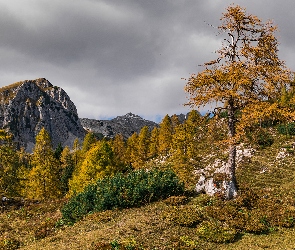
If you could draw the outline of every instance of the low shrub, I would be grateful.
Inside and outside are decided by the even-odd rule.
[[[281,124],[277,126],[277,129],[280,134],[287,135],[295,135],[295,123],[290,123],[286,124]]]
[[[245,208],[250,210],[256,208],[260,198],[257,193],[252,189],[247,186],[248,187],[242,187],[240,190],[240,194],[236,199],[234,202],[234,203],[236,206]]]
[[[91,250],[143,250],[143,248],[137,244],[135,240],[128,240],[124,242],[120,242],[116,240],[114,240],[108,243],[101,242],[93,243],[92,246]]]
[[[20,241],[14,238],[6,238],[0,242],[0,249],[5,250],[12,250],[19,249],[20,247]]]
[[[56,221],[50,218],[48,218],[38,226],[34,231],[34,236],[36,240],[42,239],[53,234],[55,231]]]
[[[263,148],[271,146],[274,142],[274,139],[267,129],[258,127],[260,128],[253,128],[253,130],[252,131],[248,131],[246,132],[246,136],[251,143],[254,143],[258,145]]]
[[[159,171],[161,170],[154,170],[150,171],[138,170],[125,175],[119,173],[111,177],[100,179],[94,184],[87,186],[84,191],[74,196],[65,204],[61,210],[63,218],[69,222],[74,222],[80,219],[89,212],[96,212],[113,209],[114,208],[124,208],[138,206],[174,195],[181,195],[184,191],[184,185],[179,180],[175,173],[171,170]]]
[[[259,209],[263,212],[267,219],[270,226],[271,227],[282,227],[289,228],[294,226],[295,224],[295,206],[286,198],[281,200],[279,199],[272,198],[268,197],[270,198],[264,198],[260,199],[258,205]]]
[[[181,248],[179,249],[189,249],[191,250],[196,249],[200,249],[198,242],[193,239],[189,238],[191,237],[185,236],[181,236],[179,240],[180,246]]]
[[[168,205],[176,206],[181,205],[183,205],[187,203],[188,202],[188,198],[185,196],[171,196],[164,200],[164,204],[165,203]]]
[[[204,218],[202,213],[199,208],[193,205],[187,206],[189,205],[185,206],[175,207],[168,212],[165,216],[168,220],[178,225],[186,227],[194,227],[196,226],[203,221]]]
[[[197,235],[202,238],[210,242],[221,243],[225,243],[232,242],[236,239],[237,235],[237,231],[233,228],[227,227],[229,226],[224,225],[218,221],[214,221],[213,220],[209,221],[203,221],[197,228]]]
[[[244,230],[242,231],[255,234],[263,234],[268,232],[269,230],[269,225],[270,227],[266,214],[265,216],[265,211],[262,211],[258,209],[255,209],[248,213],[244,213],[245,219],[245,223]]]

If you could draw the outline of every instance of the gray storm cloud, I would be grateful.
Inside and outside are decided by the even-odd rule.
[[[54,0],[50,1],[40,0],[0,0],[0,59],[1,67],[0,82],[2,86],[21,80],[45,77],[53,84],[61,87],[66,91],[77,106],[79,116],[99,119],[112,117],[130,112],[155,120],[167,114],[184,113],[190,110],[182,105],[187,101],[184,89],[185,81],[181,79],[202,70],[198,65],[215,58],[214,51],[222,45],[214,27],[219,25],[219,18],[232,1],[210,0],[203,1],[183,0],[174,1],[168,0],[159,1],[117,0],[86,0],[82,1],[68,0]],[[294,70],[294,20],[295,1],[278,2],[265,0],[255,1],[239,1],[234,2],[245,7],[249,13],[256,15],[264,21],[271,18],[278,26],[280,32],[276,34],[280,42],[280,55],[290,69]]]

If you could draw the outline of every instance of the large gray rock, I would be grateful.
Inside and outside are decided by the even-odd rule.
[[[16,83],[0,89],[0,128],[8,130],[14,135],[14,139],[20,147],[24,147],[29,153],[33,149],[35,142],[35,137],[43,127],[49,132],[52,140],[53,147],[56,147],[60,143],[64,146],[72,146],[73,142],[76,138],[83,140],[85,133],[85,131],[80,123],[75,105],[64,90],[59,87],[53,86],[49,81],[44,78],[33,80],[27,80]]]
[[[215,159],[213,163],[208,165],[203,169],[195,171],[196,175],[200,177],[195,187],[195,191],[198,193],[205,193],[212,196],[218,193],[224,193],[224,191],[228,192],[228,196],[234,197],[238,194],[234,184],[231,180],[225,180],[225,177],[228,172],[228,167],[229,169],[228,163],[224,161],[219,159]],[[243,163],[248,162],[256,151],[252,148],[247,148],[242,144],[237,146],[236,157],[237,168]]]

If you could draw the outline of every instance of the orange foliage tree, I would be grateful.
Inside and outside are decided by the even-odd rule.
[[[231,5],[222,16],[221,21],[221,25],[217,28],[220,30],[220,34],[225,36],[222,46],[217,52],[218,56],[216,60],[211,61],[204,64],[204,70],[200,73],[191,75],[187,82],[185,89],[189,96],[189,105],[199,107],[209,103],[215,102],[221,106],[220,108],[225,109],[227,116],[229,155],[227,164],[224,173],[224,179],[222,183],[222,189],[217,191],[222,193],[226,199],[231,199],[237,195],[237,186],[235,174],[236,162],[236,150],[237,138],[250,123],[259,121],[264,117],[275,117],[287,119],[292,117],[288,109],[281,106],[279,100],[281,94],[283,89],[288,89],[293,76],[278,56],[278,42],[275,36],[276,27],[269,21],[264,23],[256,16],[246,13],[245,9],[239,6]]]

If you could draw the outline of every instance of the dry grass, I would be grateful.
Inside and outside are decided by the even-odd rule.
[[[160,249],[171,249],[179,244],[179,237],[187,234],[194,236],[194,229],[180,228],[176,227],[163,216],[169,208],[169,206],[162,202],[158,202],[139,208],[134,208],[121,210],[107,211],[101,213],[91,214],[81,221],[75,224],[74,226],[65,228],[54,235],[34,244],[33,244],[22,249],[54,249],[57,247],[60,249],[94,249],[94,246],[99,244],[106,243],[116,240],[123,243],[127,243],[132,241],[146,249],[152,249],[161,246],[166,246]]]
[[[263,235],[243,234],[236,242],[227,244],[221,244],[209,243],[197,237],[195,232],[196,228],[183,227],[175,225],[166,215],[176,207],[163,202],[156,202],[140,208],[133,208],[120,210],[106,211],[89,215],[79,222],[72,226],[67,226],[57,229],[52,224],[52,230],[48,229],[50,233],[43,239],[35,239],[35,231],[47,220],[57,221],[60,217],[59,208],[62,202],[48,202],[43,204],[33,204],[23,210],[8,211],[1,214],[1,223],[0,229],[2,238],[14,238],[21,242],[21,249],[57,249],[62,250],[67,249],[71,250],[80,249],[101,249],[94,246],[105,245],[115,240],[126,245],[129,242],[133,242],[137,247],[141,246],[144,249],[243,249],[294,249],[295,245],[294,239],[295,233],[295,229],[280,229],[269,234]],[[197,204],[199,197],[193,198],[187,205]]]
[[[100,249],[94,246],[106,244],[116,240],[122,243],[135,242],[136,246],[140,246],[144,249],[242,249],[294,249],[295,245],[294,239],[295,233],[295,229],[283,229],[264,235],[244,234],[237,242],[226,244],[221,244],[209,243],[197,237],[195,233],[195,228],[181,227],[175,225],[166,218],[165,214],[169,212],[172,207],[162,202],[158,202],[139,208],[135,208],[102,212],[89,215],[81,221],[72,226],[68,226],[55,231],[52,235],[48,235],[45,239],[33,240],[33,234],[26,235],[25,233],[19,235],[19,239],[28,239],[22,243],[21,249],[49,249],[69,250],[82,249]]]

